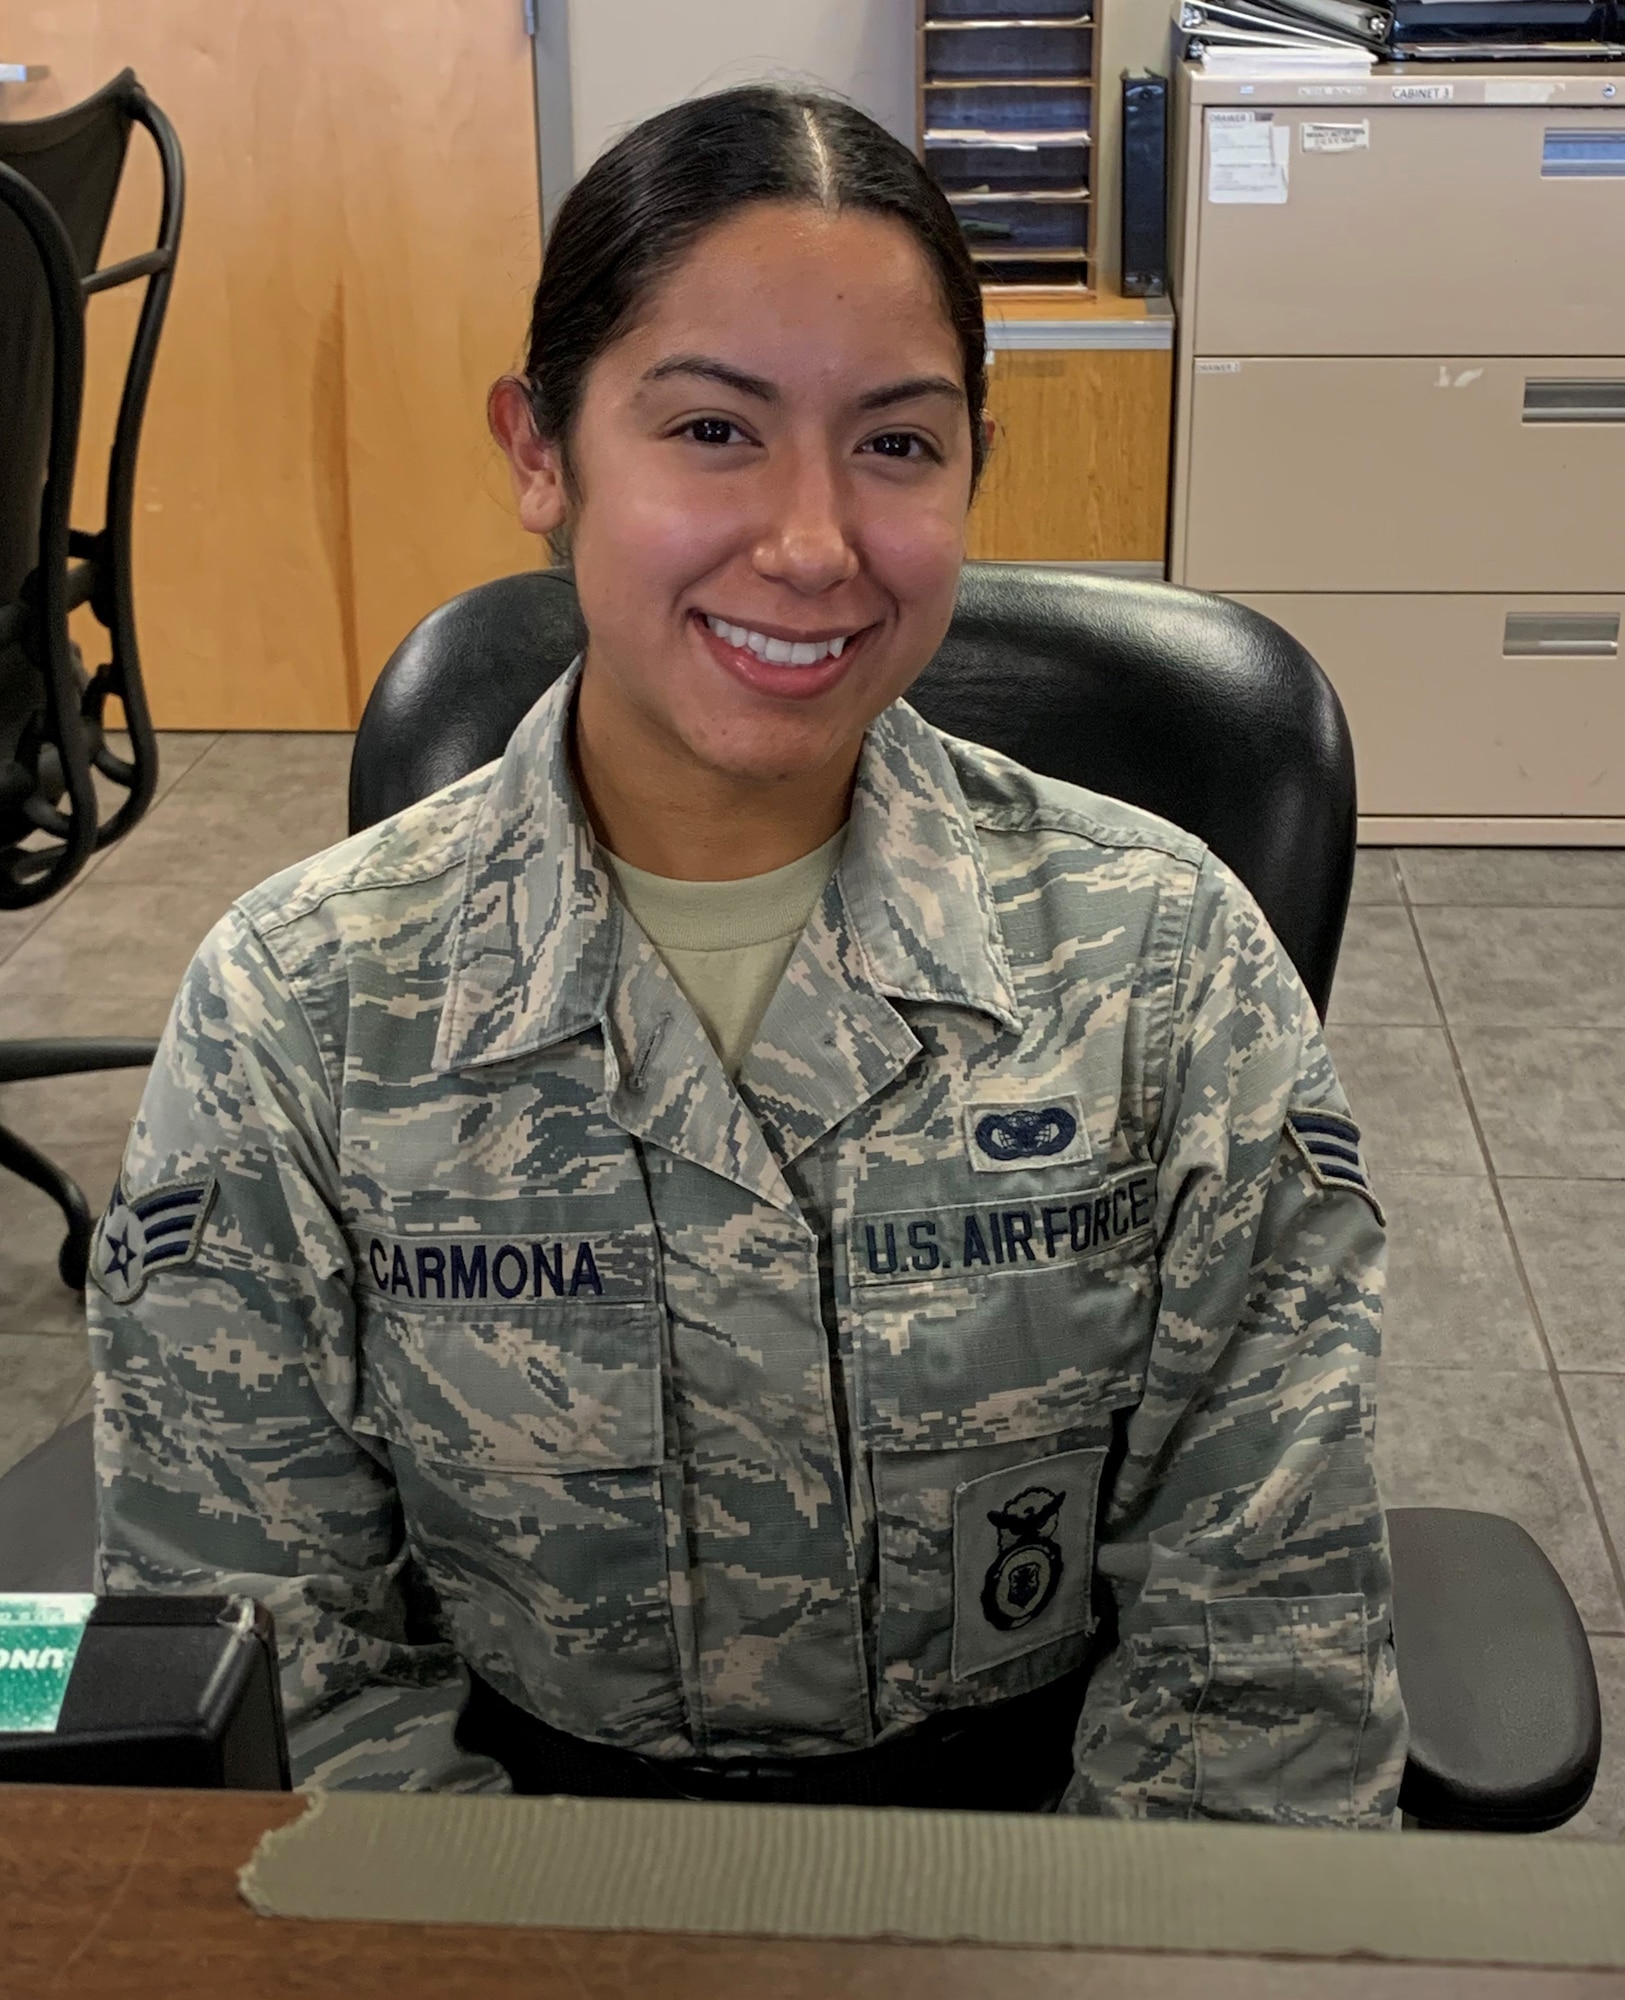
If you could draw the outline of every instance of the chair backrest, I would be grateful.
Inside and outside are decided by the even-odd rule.
[[[1348,731],[1335,692],[1308,652],[1270,620],[1241,605],[1172,587],[1015,564],[967,565],[950,634],[908,697],[936,726],[1009,754],[1030,768],[1148,808],[1202,838],[1249,885],[1323,1015],[1329,997],[1352,879],[1356,832],[1354,768]],[[358,732],[350,773],[350,827],[363,828],[498,756],[521,717],[582,647],[585,636],[571,581],[560,571],[502,578],[457,597],[422,621],[397,649],[374,687]]]
[[[156,786],[157,747],[144,694],[135,639],[130,551],[135,466],[142,418],[178,247],[183,199],[181,154],[173,131],[129,70],[78,106],[38,121],[0,122],[0,678],[0,907],[26,907],[61,888],[95,849],[121,836],[144,813]],[[148,282],[126,373],[108,468],[105,525],[95,534],[69,527],[84,369],[84,305],[87,294],[139,279]],[[98,266],[133,126],[139,121],[151,133],[164,169],[159,239],[154,248],[105,269]],[[68,613],[86,602],[111,635],[111,658],[88,679],[68,636]],[[133,755],[121,759],[105,740],[100,719],[109,697],[121,701]],[[115,813],[101,820],[90,774],[92,764],[128,795]]]
[[[6,442],[0,457],[0,604],[12,603],[38,560],[40,513],[51,424],[51,385],[54,347],[47,273],[19,216],[0,205],[0,435]],[[131,116],[124,86],[128,73],[77,106],[42,120],[0,123],[0,161],[22,175],[46,201],[68,238],[80,276],[96,269],[127,152]]]

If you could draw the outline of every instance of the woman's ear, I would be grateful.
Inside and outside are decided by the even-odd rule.
[[[508,459],[520,523],[528,532],[544,537],[554,535],[565,526],[568,499],[559,445],[538,436],[526,384],[511,374],[500,379],[489,393],[487,412],[490,431]]]

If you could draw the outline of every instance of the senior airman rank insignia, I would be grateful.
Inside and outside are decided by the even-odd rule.
[[[1287,1117],[1287,1129],[1316,1184],[1328,1189],[1348,1188],[1365,1198],[1381,1223],[1386,1221],[1373,1187],[1363,1153],[1359,1128],[1352,1119],[1335,1111],[1317,1110],[1293,1110]]]
[[[92,1280],[114,1303],[128,1303],[141,1293],[151,1271],[187,1263],[195,1256],[215,1185],[212,1175],[200,1181],[168,1184],[134,1197],[126,1195],[121,1178],[115,1185],[92,1245],[89,1270]]]

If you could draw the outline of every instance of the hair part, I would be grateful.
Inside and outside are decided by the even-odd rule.
[[[569,449],[588,374],[596,359],[631,327],[657,287],[707,231],[750,204],[776,202],[809,204],[831,213],[850,210],[893,217],[910,231],[934,272],[947,319],[960,345],[971,442],[973,492],[985,460],[986,341],[979,276],[953,210],[914,154],[857,107],[829,94],[754,84],[688,100],[646,119],[598,159],[564,199],[550,233],[532,308],[524,378],[537,435],[558,445],[567,494],[578,495]]]

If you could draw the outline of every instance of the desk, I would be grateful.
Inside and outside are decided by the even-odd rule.
[[[345,2000],[645,2000],[1040,2000],[1306,2000],[1595,2000],[1625,1995],[1625,1974],[1161,1955],[465,1927],[306,1922],[258,1918],[239,1900],[235,1877],[263,1831],[294,1819],[304,1802],[285,1795],[0,1787],[0,1995],[163,2000],[343,1995]]]

